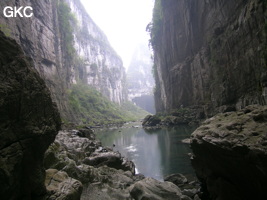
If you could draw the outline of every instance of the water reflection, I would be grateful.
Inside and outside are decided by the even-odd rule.
[[[191,166],[188,154],[191,151],[188,144],[181,143],[182,139],[188,138],[195,128],[187,126],[178,126],[180,127],[165,128],[147,132],[141,128],[123,128],[115,130],[103,130],[97,132],[97,136],[101,141],[103,145],[111,147],[113,144],[117,145],[113,148],[116,152],[118,150],[121,154],[134,162],[138,172],[150,177],[162,180],[164,176],[174,173],[193,174],[193,170]]]

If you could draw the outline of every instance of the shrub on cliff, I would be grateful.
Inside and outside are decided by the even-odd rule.
[[[162,24],[162,16],[163,18],[162,11],[161,0],[155,0],[155,2],[153,10],[153,15],[152,22],[149,23],[146,28],[146,31],[149,32],[150,36],[150,40],[149,40],[151,47],[152,45],[153,50],[154,48],[157,44],[157,42],[161,34]]]

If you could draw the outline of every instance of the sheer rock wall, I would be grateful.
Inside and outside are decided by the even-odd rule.
[[[156,70],[157,74],[156,79],[156,90],[155,94],[156,108],[158,112],[167,111],[167,112],[182,106],[196,106],[201,107],[207,116],[211,116],[221,111],[225,110],[229,106],[235,109],[239,109],[247,105],[255,103],[266,104],[267,78],[266,69],[266,1],[258,0],[236,0],[232,1],[222,0],[209,0],[205,1],[183,0],[179,1],[173,0],[161,1],[162,21],[159,31],[159,39],[155,42],[154,51]]]

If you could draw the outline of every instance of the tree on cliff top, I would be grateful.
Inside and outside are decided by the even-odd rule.
[[[153,49],[153,51],[156,45],[157,45],[157,41],[158,41],[161,34],[162,26],[162,20],[163,16],[162,13],[162,9],[161,0],[155,0],[155,2],[153,10],[153,15],[152,22],[149,23],[146,28],[146,31],[149,32],[150,36],[150,38],[149,42]]]

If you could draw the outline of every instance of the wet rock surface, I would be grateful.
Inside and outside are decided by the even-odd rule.
[[[48,147],[53,141],[60,127],[60,118],[56,107],[51,100],[50,94],[43,81],[34,68],[31,60],[25,56],[21,49],[14,40],[8,38],[0,31],[0,113],[0,170],[0,195],[1,199],[27,199],[36,198],[46,193],[44,182],[45,173],[43,166],[43,156]]]
[[[207,195],[212,199],[232,199],[241,200],[253,199],[258,200],[263,199],[267,199],[266,187],[267,183],[267,137],[266,133],[267,127],[267,106],[252,105],[236,112],[228,112],[217,115],[207,120],[192,134],[191,141],[191,145],[194,155],[192,163],[197,175],[202,182],[205,190],[207,190]]]
[[[190,192],[186,193],[173,183],[167,181],[163,182],[150,178],[146,178],[140,174],[135,175],[135,167],[133,163],[122,157],[119,152],[112,151],[112,148],[104,147],[96,140],[93,133],[89,130],[84,129],[82,130],[60,131],[56,138],[55,142],[50,146],[45,155],[45,166],[47,169],[47,179],[49,179],[51,172],[55,174],[59,173],[67,179],[73,181],[78,188],[74,190],[62,190],[63,187],[57,185],[51,190],[47,199],[60,199],[60,196],[69,195],[75,195],[80,191],[79,180],[83,185],[83,191],[80,199],[85,200],[89,198],[94,200],[115,200],[152,199],[160,199],[165,200],[167,196],[170,199],[191,199],[188,195],[192,196]],[[48,190],[50,185],[47,184]],[[61,184],[65,184],[64,180]]]

